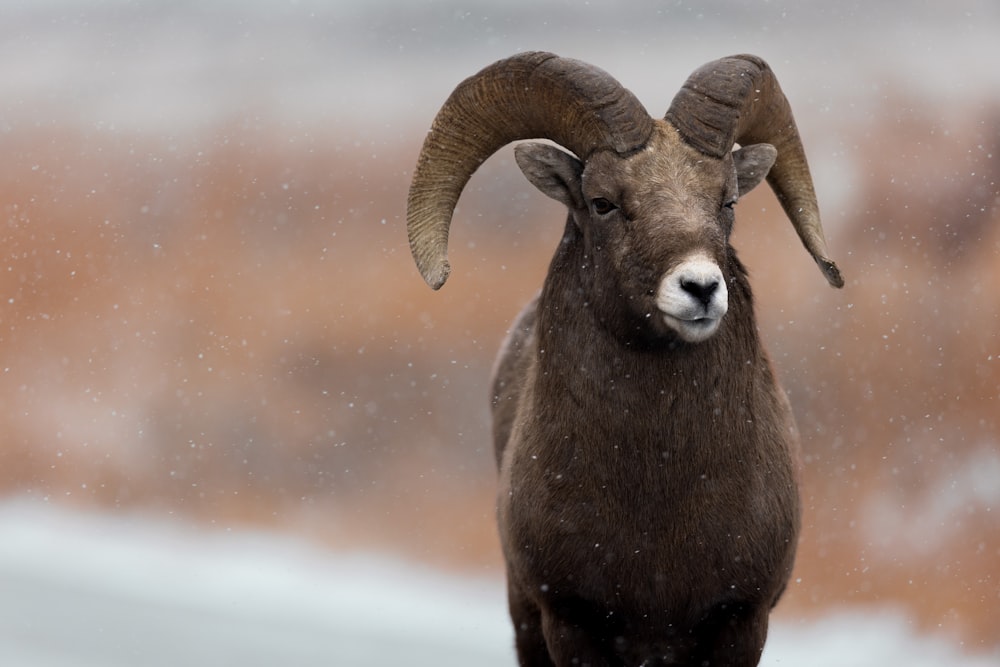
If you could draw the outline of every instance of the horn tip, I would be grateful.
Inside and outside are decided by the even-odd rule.
[[[831,260],[821,257],[817,257],[816,261],[827,280],[830,285],[835,288],[844,288],[845,282],[838,266]]]
[[[421,267],[421,274],[428,286],[435,290],[439,290],[448,279],[451,269],[448,260],[442,260],[429,267]]]

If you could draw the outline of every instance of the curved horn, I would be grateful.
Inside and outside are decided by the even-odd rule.
[[[732,150],[733,144],[770,143],[777,149],[777,159],[767,178],[803,243],[832,286],[840,288],[845,284],[838,268],[829,257],[812,180],[802,144],[789,104],[769,66],[761,59],[751,55],[739,55],[708,63],[693,73],[673,100],[666,116],[688,143],[704,154],[720,158]]]
[[[597,150],[610,149],[624,155],[644,147],[652,132],[653,121],[638,100],[608,73],[584,63],[541,52],[529,52],[499,61],[460,83],[439,111],[424,142],[412,180],[407,203],[407,228],[413,258],[426,282],[436,290],[447,280],[450,269],[447,259],[448,234],[454,209],[465,184],[481,163],[505,144],[521,139],[546,138],[560,144],[585,160]]]

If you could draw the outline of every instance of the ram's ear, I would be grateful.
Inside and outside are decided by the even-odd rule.
[[[572,209],[580,209],[585,207],[582,191],[582,179],[583,165],[581,161],[571,154],[552,145],[540,143],[526,143],[515,146],[515,158],[518,165],[528,180],[543,193]]]
[[[744,146],[732,152],[738,183],[738,193],[741,198],[762,182],[773,165],[777,157],[777,150],[770,144],[763,143]]]

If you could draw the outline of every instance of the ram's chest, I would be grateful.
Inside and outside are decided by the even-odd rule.
[[[759,590],[774,566],[775,547],[795,537],[797,502],[784,442],[760,443],[774,437],[755,427],[753,419],[717,419],[712,427],[703,422],[698,429],[677,411],[654,424],[630,429],[624,416],[591,415],[586,432],[574,426],[583,422],[552,416],[524,426],[503,465],[499,503],[500,524],[505,554],[512,567],[550,590],[573,590],[586,596],[622,596],[654,605],[665,599],[681,601],[698,597],[698,587],[720,595],[735,589]],[[677,399],[672,411],[698,410],[693,420],[706,419],[711,406],[683,405],[688,402]],[[712,433],[711,443],[694,435],[698,433]]]

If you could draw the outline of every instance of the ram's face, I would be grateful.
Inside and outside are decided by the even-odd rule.
[[[615,291],[611,296],[653,335],[676,335],[688,342],[703,342],[717,331],[728,309],[727,260],[735,206],[742,185],[746,190],[759,182],[773,161],[774,151],[770,146],[753,147],[720,159],[708,158],[685,144],[671,125],[660,121],[648,146],[639,153],[623,158],[610,152],[597,153],[585,164],[555,165],[563,158],[551,153],[546,169],[525,169],[528,159],[518,158],[529,179],[550,196],[562,189],[563,195],[555,197],[570,207],[584,242],[594,289]],[[540,179],[540,172],[547,171],[548,178]]]

